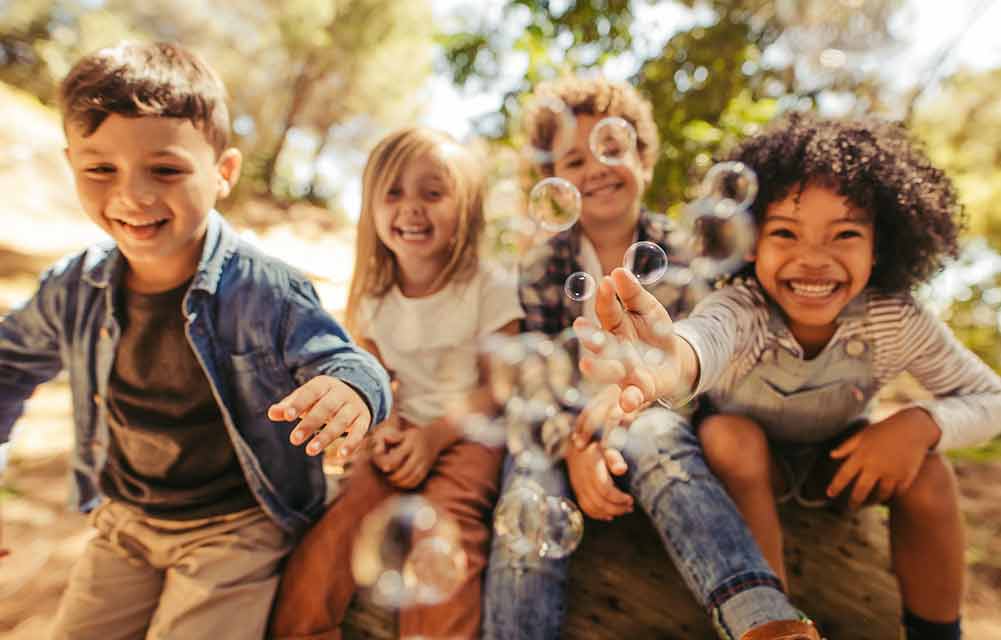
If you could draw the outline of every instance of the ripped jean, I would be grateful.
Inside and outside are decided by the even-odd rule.
[[[698,602],[706,608],[722,638],[738,638],[751,628],[773,620],[798,619],[799,613],[792,607],[728,494],[706,465],[697,437],[683,417],[659,407],[646,410],[629,430],[629,437],[622,453],[630,470],[619,480],[620,488],[630,493],[651,519],[670,557]],[[492,640],[557,639],[566,610],[566,586],[570,558],[557,559],[541,558],[536,554],[518,555],[500,542],[495,535],[485,582],[483,637]],[[556,465],[543,472],[522,470],[509,455],[504,467],[502,495],[528,474],[551,495],[573,497],[564,464]]]

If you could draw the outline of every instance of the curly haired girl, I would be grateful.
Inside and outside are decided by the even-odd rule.
[[[964,538],[955,477],[942,451],[987,440],[1001,430],[1001,379],[955,339],[947,327],[911,298],[911,289],[939,269],[945,256],[955,255],[962,211],[947,175],[935,168],[899,125],[875,120],[826,120],[797,113],[742,143],[730,156],[756,171],[761,188],[753,209],[759,233],[747,270],[707,299],[687,318],[672,325],[665,311],[625,270],[617,270],[599,286],[597,310],[602,327],[627,340],[642,340],[673,354],[666,365],[631,367],[593,355],[581,361],[586,373],[619,379],[622,409],[630,410],[643,400],[705,392],[712,408],[697,428],[707,461],[731,494],[777,575],[784,576],[781,533],[775,502],[792,499],[806,506],[884,504],[889,505],[892,560],[901,590],[907,639],[959,639],[959,613],[964,575]],[[903,408],[878,422],[867,419],[872,399],[882,387],[904,370],[910,373],[935,397]]]

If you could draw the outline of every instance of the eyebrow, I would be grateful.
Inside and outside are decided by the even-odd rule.
[[[765,217],[764,222],[777,221],[797,224],[801,224],[802,221],[798,218],[787,216],[771,214]],[[860,216],[861,217],[846,217],[840,218],[830,221],[830,224],[848,223],[857,224],[868,224],[872,222]]]

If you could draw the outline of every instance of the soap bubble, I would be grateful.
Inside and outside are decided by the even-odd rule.
[[[579,190],[570,182],[562,178],[550,177],[542,180],[533,187],[529,195],[529,213],[544,230],[558,232],[568,229],[574,225],[580,217],[581,207],[581,196]]]
[[[589,146],[593,155],[601,162],[610,165],[616,165],[625,163],[629,156],[630,151],[636,148],[637,136],[634,127],[622,117],[605,117],[595,124],[589,135]]]
[[[586,272],[575,272],[568,277],[564,284],[564,291],[568,298],[577,302],[583,302],[593,297],[596,289],[596,284],[593,276]]]
[[[623,265],[626,269],[634,274],[641,284],[648,285],[655,283],[664,276],[668,268],[668,260],[666,252],[658,244],[648,241],[642,241],[634,244],[626,250],[623,260]]]

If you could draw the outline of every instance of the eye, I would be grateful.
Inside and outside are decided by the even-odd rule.
[[[387,190],[386,195],[386,199],[394,199],[400,197],[402,194],[402,189],[397,186],[392,186]]]
[[[151,170],[154,176],[168,178],[175,177],[187,173],[184,169],[168,165],[156,165]]]
[[[786,239],[795,239],[796,237],[792,230],[785,228],[778,228],[770,231],[768,234],[771,237]]]
[[[99,164],[86,167],[83,169],[83,173],[88,176],[95,178],[104,178],[115,173],[115,167],[109,164]]]
[[[857,230],[851,229],[849,230],[843,230],[838,232],[835,237],[836,240],[858,238],[862,237],[862,233]]]

